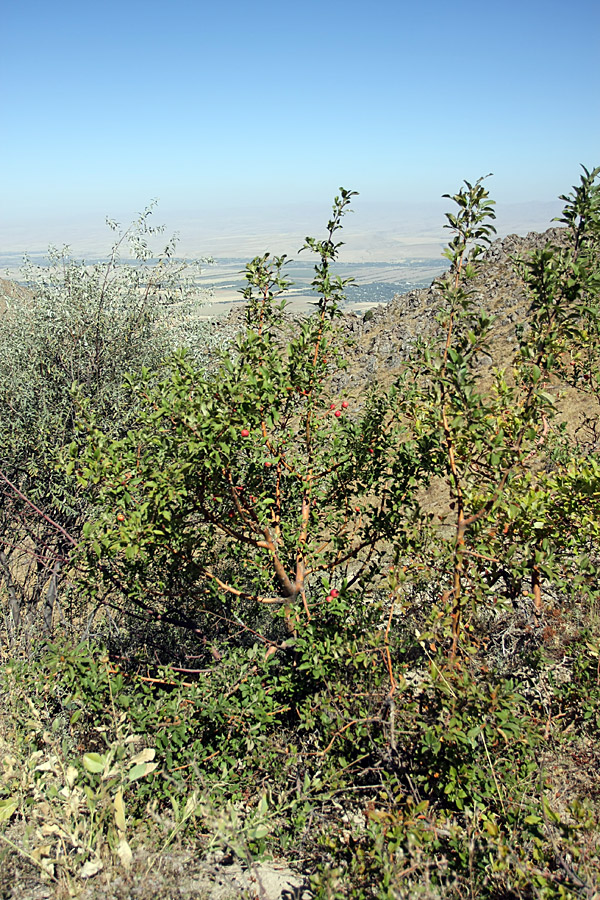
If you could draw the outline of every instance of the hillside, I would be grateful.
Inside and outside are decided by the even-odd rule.
[[[434,281],[428,289],[414,290],[402,295],[397,295],[388,303],[375,308],[365,317],[350,312],[343,317],[344,332],[353,340],[348,372],[339,376],[335,383],[342,389],[358,389],[365,383],[388,383],[409,357],[418,340],[434,333],[441,294]],[[525,236],[511,235],[493,242],[481,258],[479,270],[470,287],[475,304],[495,318],[490,344],[492,359],[482,361],[483,366],[502,365],[517,348],[515,329],[517,323],[527,319],[531,302],[524,282],[516,270],[515,260],[562,238],[562,229],[553,228],[541,234],[532,232]]]

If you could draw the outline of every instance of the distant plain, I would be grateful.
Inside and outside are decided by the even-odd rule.
[[[152,216],[156,223],[166,222],[166,235],[176,232],[179,236],[177,255],[194,259],[211,257],[213,262],[204,266],[198,283],[211,292],[204,311],[206,316],[225,315],[233,305],[241,300],[239,292],[244,283],[242,272],[246,262],[254,256],[268,253],[289,256],[286,274],[294,284],[289,296],[291,310],[304,311],[310,308],[312,267],[311,254],[306,251],[298,255],[307,235],[322,237],[330,207],[325,203],[256,208],[244,211],[236,209],[201,210],[196,213],[158,207]],[[451,204],[446,200],[422,204],[370,203],[359,197],[354,200],[354,213],[345,217],[337,273],[344,278],[352,277],[356,281],[347,291],[347,306],[361,312],[374,304],[388,302],[396,294],[427,285],[446,268],[442,252],[447,239],[444,214]],[[99,219],[63,219],[58,215],[44,220],[0,223],[0,276],[20,281],[20,268],[25,252],[35,264],[44,264],[48,246],[69,246],[73,257],[90,263],[105,260],[115,235]],[[560,201],[498,205],[496,223],[499,236],[546,230],[561,208]],[[118,220],[126,223],[136,215],[128,211]],[[163,236],[156,239],[157,251],[164,240]]]

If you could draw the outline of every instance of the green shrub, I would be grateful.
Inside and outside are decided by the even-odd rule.
[[[207,348],[207,338],[195,313],[200,302],[199,293],[187,271],[190,267],[175,258],[176,242],[171,239],[155,260],[149,243],[163,228],[152,226],[150,206],[128,230],[118,233],[107,262],[87,265],[70,257],[68,248],[50,251],[49,265],[38,268],[27,262],[22,273],[28,289],[14,296],[0,316],[0,573],[11,595],[11,620],[15,627],[31,612],[33,630],[50,629],[56,596],[69,568],[67,561],[87,515],[87,502],[75,479],[66,475],[59,461],[62,449],[74,439],[80,402],[86,401],[114,436],[124,430],[132,417],[131,398],[122,384],[126,373],[146,366],[158,369],[164,357],[183,345],[193,348],[198,362]],[[126,250],[132,258],[120,259]]]
[[[94,797],[127,783],[132,750],[123,739],[150,740],[155,766],[130,790],[129,810],[162,812],[182,796],[209,792],[222,805],[235,804],[235,823],[248,822],[248,852],[299,850],[311,861],[317,897],[568,898],[580,893],[591,897],[598,872],[598,810],[575,783],[561,784],[575,740],[586,741],[597,732],[598,469],[592,413],[582,422],[555,424],[562,393],[592,409],[600,386],[598,351],[600,202],[597,170],[583,172],[581,183],[565,201],[563,237],[519,263],[532,304],[513,360],[484,377],[493,322],[474,302],[472,284],[492,232],[493,206],[481,179],[456,193],[457,212],[448,214],[450,271],[439,282],[438,324],[392,387],[359,399],[335,395],[331,380],[343,362],[343,341],[336,322],[345,285],[335,274],[338,232],[353,192],[340,190],[323,241],[307,238],[306,247],[315,253],[316,312],[298,324],[285,316],[285,258],[258,257],[246,269],[246,324],[233,349],[208,373],[180,354],[159,375],[147,369],[128,379],[132,415],[120,432],[104,427],[90,398],[82,400],[81,426],[70,446],[67,477],[75,477],[89,510],[79,551],[79,591],[98,617],[105,611],[109,651],[51,649],[40,664],[48,677],[37,683],[26,669],[18,670],[36,707],[58,724],[65,756],[84,749],[101,769],[86,773]],[[439,516],[432,517],[426,492],[437,491]],[[110,755],[120,766],[110,785]],[[189,836],[195,823],[184,815]]]

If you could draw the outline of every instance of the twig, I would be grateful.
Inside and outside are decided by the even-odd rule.
[[[40,860],[38,860],[32,855],[11,841],[4,835],[0,833],[0,839],[2,840],[19,854],[26,858],[31,862],[38,867],[49,877],[58,884],[59,880],[50,872],[48,870]]]
[[[4,473],[0,470],[0,478],[27,504],[42,518],[66,538],[74,547],[78,546],[77,541],[61,526],[53,520],[39,508],[30,500],[8,479]]]

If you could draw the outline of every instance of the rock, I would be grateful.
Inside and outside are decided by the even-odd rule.
[[[307,900],[312,895],[304,889],[305,885],[304,879],[293,872],[287,867],[264,863],[256,863],[250,868],[234,864],[230,866],[220,866],[215,873],[213,882],[205,887],[207,900],[230,900],[234,897],[244,897],[261,900]]]

